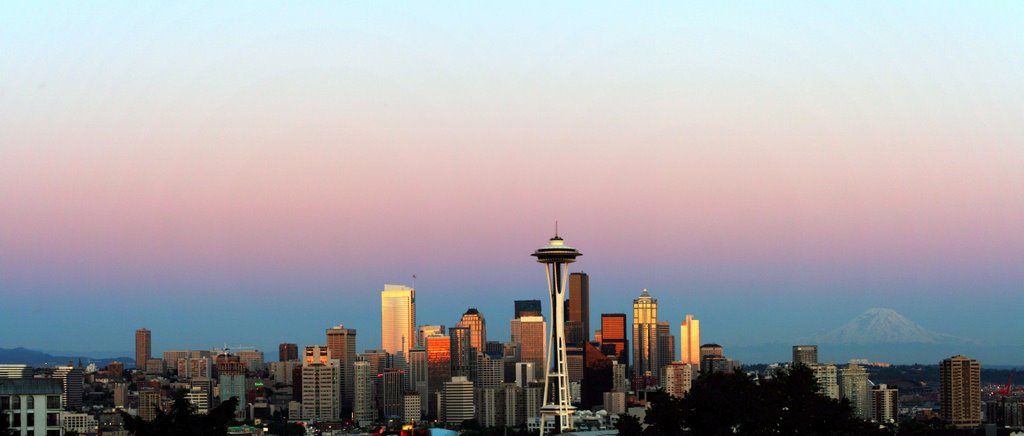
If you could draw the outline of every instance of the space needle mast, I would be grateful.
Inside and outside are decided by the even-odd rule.
[[[559,237],[556,223],[555,236],[549,240],[547,245],[535,251],[532,256],[536,257],[538,262],[545,263],[551,302],[551,336],[546,356],[544,404],[540,412],[540,435],[544,436],[546,419],[551,416],[555,422],[554,433],[561,433],[573,430],[572,416],[576,408],[572,406],[569,387],[564,325],[564,293],[568,278],[568,264],[573,262],[581,253],[575,249],[566,245],[563,239]]]

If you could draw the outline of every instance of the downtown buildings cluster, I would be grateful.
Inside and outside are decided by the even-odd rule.
[[[202,350],[165,350],[159,358],[153,356],[153,333],[145,328],[135,331],[136,368],[113,362],[101,368],[70,365],[36,370],[25,365],[0,365],[0,408],[20,435],[60,435],[66,428],[86,435],[105,428],[104,434],[119,434],[119,410],[150,420],[167,408],[174,391],[181,392],[200,414],[233,397],[240,399],[236,418],[257,423],[280,419],[340,433],[391,423],[457,426],[474,419],[482,426],[540,429],[549,332],[540,300],[513,301],[509,342],[489,341],[487,318],[476,308],[468,308],[452,326],[416,323],[416,290],[406,286],[386,284],[381,292],[381,348],[356,352],[357,330],[340,325],[325,328],[322,344],[281,343],[275,361],[268,362],[263,352],[243,347]],[[580,410],[573,415],[576,430],[612,428],[619,414],[643,414],[644,394],[661,388],[673,396],[684,397],[699,373],[740,371],[740,363],[726,357],[722,345],[700,342],[700,321],[687,314],[676,330],[658,317],[658,301],[646,289],[632,301],[632,317],[624,313],[599,314],[600,328],[591,331],[589,305],[590,275],[577,271],[570,276],[565,322],[571,402]],[[873,385],[863,365],[855,362],[842,366],[819,362],[815,345],[794,345],[791,363],[810,366],[824,396],[848,399],[856,415],[884,424],[899,419],[899,389],[883,384]],[[984,407],[990,417],[1021,414],[1020,404],[981,404],[980,364],[976,360],[957,356],[942,361],[939,417],[953,426],[968,428],[980,426]],[[109,392],[111,408],[84,407],[83,397],[98,397]],[[257,435],[263,430],[258,426],[245,430]]]

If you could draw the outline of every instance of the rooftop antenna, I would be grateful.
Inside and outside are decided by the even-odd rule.
[[[556,219],[555,224],[555,236],[558,237],[558,222]]]

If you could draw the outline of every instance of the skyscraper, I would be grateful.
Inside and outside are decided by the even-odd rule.
[[[382,350],[394,355],[401,351],[404,355],[408,353],[408,349],[415,345],[414,341],[416,337],[415,294],[414,289],[406,286],[385,284],[381,294],[382,334]]]
[[[957,355],[943,360],[940,364],[940,396],[941,416],[944,421],[958,428],[972,428],[981,425],[981,388],[980,379],[981,367],[979,361],[961,355]]]
[[[347,410],[351,410],[353,395],[353,364],[356,360],[356,337],[357,333],[356,329],[345,328],[344,325],[339,325],[326,330],[326,336],[328,353],[329,359],[335,359],[339,361],[341,378],[341,408]]]
[[[83,400],[84,380],[84,376],[81,369],[70,365],[66,366],[57,366],[52,377],[61,381],[63,388],[62,402],[67,409],[77,410],[81,409]]]
[[[606,355],[614,355],[619,363],[628,365],[629,361],[629,349],[627,335],[627,329],[626,314],[617,313],[615,314],[601,314],[601,324],[602,336],[601,340],[602,350]]]
[[[437,335],[433,335],[425,338],[427,353],[427,390],[425,399],[428,401],[428,415],[437,416],[438,411],[435,396],[440,390],[443,383],[450,380],[451,376],[451,342],[449,336]]]
[[[135,333],[135,367],[144,371],[147,362],[152,357],[151,340],[151,333],[148,329],[140,328]]]
[[[441,420],[450,425],[459,425],[468,420],[473,419],[476,411],[474,401],[474,384],[465,377],[455,376],[449,381],[445,382],[441,391]]]
[[[590,333],[589,292],[589,276],[584,272],[576,272],[569,275],[569,292],[568,307],[566,323],[566,341],[571,344],[581,345],[589,341]]]
[[[639,297],[633,301],[633,370],[634,388],[639,390],[645,387],[646,382],[644,381],[646,377],[657,377],[658,373],[657,308],[657,300],[651,297],[646,288]]]
[[[542,316],[541,301],[539,300],[514,300],[514,319],[517,319],[523,316]]]
[[[371,372],[370,363],[365,361],[358,361],[353,364],[354,372],[353,381],[354,379],[353,419],[361,426],[365,426],[370,424],[376,420],[376,414],[373,399],[373,378],[371,378]]]
[[[328,353],[321,353],[320,347],[306,347],[308,358],[301,368],[301,380],[295,383],[301,384],[301,419],[305,420],[328,421],[335,421],[340,419],[341,415],[342,368],[338,359],[321,359]]]
[[[475,354],[471,345],[470,334],[470,328],[466,327],[453,327],[449,329],[451,361],[451,376],[470,377],[472,370],[473,360]]]
[[[657,374],[660,376],[662,368],[675,360],[675,338],[671,333],[671,326],[669,322],[660,320],[657,324],[657,338],[658,342],[657,346],[658,350]]]
[[[853,410],[856,416],[863,419],[871,419],[871,407],[870,388],[867,371],[861,366],[851,363],[845,368],[839,369],[839,397],[848,399]]]
[[[470,333],[470,345],[479,352],[485,352],[484,347],[487,341],[486,336],[486,324],[484,318],[476,308],[469,308],[463,315],[457,326],[468,328]]]
[[[282,362],[298,360],[298,349],[297,344],[291,343],[281,343],[279,346],[279,361]]]
[[[818,363],[817,351],[817,345],[794,345],[792,348],[792,360],[793,364],[802,364],[810,366]]]
[[[519,346],[519,360],[523,362],[530,362],[534,363],[535,373],[535,379],[542,379],[545,373],[544,370],[547,334],[546,327],[546,323],[543,317],[539,316],[530,316],[529,315],[512,320],[510,324],[511,337],[511,341]]]
[[[425,338],[434,335],[445,335],[447,331],[445,325],[420,325],[417,330],[417,339],[416,346],[426,347],[426,343]]]
[[[700,331],[699,320],[693,318],[693,314],[686,314],[685,319],[681,322],[680,329],[680,346],[681,362],[693,365],[700,365],[700,355],[699,351],[700,345]]]

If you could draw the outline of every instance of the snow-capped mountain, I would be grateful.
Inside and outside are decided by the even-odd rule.
[[[904,317],[892,309],[884,308],[871,308],[844,325],[830,332],[815,337],[814,340],[819,343],[832,344],[940,344],[963,343],[967,341],[953,336],[930,331]]]

